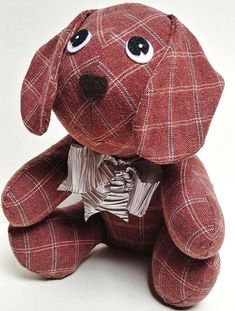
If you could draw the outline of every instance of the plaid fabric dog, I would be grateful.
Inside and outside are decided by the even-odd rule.
[[[36,52],[23,83],[22,92],[21,110],[24,123],[31,132],[41,136],[47,129],[52,109],[70,134],[40,155],[30,161],[17,171],[5,187],[2,198],[4,212],[10,223],[9,236],[12,249],[19,262],[28,269],[48,278],[62,278],[72,273],[98,243],[149,253],[152,257],[150,280],[153,293],[162,298],[165,303],[182,307],[194,305],[207,295],[217,279],[220,263],[218,252],[224,237],[224,225],[222,213],[204,166],[194,154],[203,146],[208,129],[223,90],[224,82],[220,75],[212,68],[193,34],[174,15],[167,15],[155,9],[139,4],[123,4],[103,9],[86,11],[77,16],[68,26]],[[122,159],[138,158],[146,160],[163,172],[160,184],[152,196],[146,212],[142,218],[129,213],[128,222],[105,210],[91,216],[88,221],[84,221],[84,201],[62,209],[55,209],[71,192],[57,190],[67,177],[67,162],[70,145],[78,143],[94,152]]]

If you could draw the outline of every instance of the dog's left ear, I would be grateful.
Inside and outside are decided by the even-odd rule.
[[[210,124],[223,90],[224,82],[222,78],[212,67],[208,61],[199,43],[192,33],[181,23],[173,16],[169,16],[172,26],[169,42],[164,54],[148,83],[144,93],[141,99],[134,118],[134,136],[136,148],[136,154],[158,164],[168,164],[187,157],[195,153],[201,148],[204,143]]]
[[[25,77],[22,87],[21,96],[21,112],[23,121],[26,127],[34,134],[41,135],[46,132],[50,121],[50,116],[57,92],[58,72],[63,52],[69,40],[74,33],[82,24],[85,20],[94,10],[88,10],[90,11],[85,11],[80,14],[62,31],[39,49],[35,54]]]

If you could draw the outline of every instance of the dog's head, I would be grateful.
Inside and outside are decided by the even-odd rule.
[[[72,21],[69,26],[43,46],[36,52],[25,78],[22,89],[22,115],[25,125],[31,132],[40,135],[46,131],[50,120],[50,115],[52,108],[68,132],[80,143],[98,152],[112,155],[123,156],[138,155],[159,164],[166,164],[185,158],[199,150],[203,144],[212,118],[221,95],[224,83],[220,75],[211,67],[198,42],[189,30],[172,15],[168,15],[149,7],[138,4],[123,4],[104,9],[84,12]]]

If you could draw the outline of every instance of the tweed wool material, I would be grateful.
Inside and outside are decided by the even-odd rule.
[[[188,29],[175,17],[146,6],[135,4],[125,4],[87,13],[77,17],[65,30],[40,49],[35,55],[24,81],[22,89],[22,114],[24,122],[29,129],[35,133],[41,134],[45,131],[49,121],[49,114],[52,106],[59,119],[67,130],[77,141],[91,149],[104,154],[115,154],[121,156],[129,156],[137,154],[156,163],[165,164],[188,157],[202,147],[212,118],[221,95],[224,83],[222,78],[210,65],[198,41]],[[104,98],[100,100],[95,104],[90,100],[84,101],[79,91],[78,77],[88,73],[107,78],[108,84],[108,91]],[[151,61],[146,64],[138,64],[129,59],[125,52],[126,42],[134,35],[145,37],[153,45],[154,55]],[[66,43],[79,28],[88,29],[92,36],[90,42],[80,51],[72,54],[65,50]]]
[[[88,255],[93,248],[103,240],[103,229],[100,220],[93,218],[90,222],[85,224],[83,214],[83,207],[81,203],[62,209],[58,209],[48,217],[37,224],[28,227],[20,228],[9,226],[9,236],[12,249],[19,262],[28,269],[41,275],[48,278],[61,278],[75,271],[80,264]]]
[[[66,137],[51,147],[40,155],[31,160],[18,170],[6,185],[2,194],[3,212],[11,224],[16,227],[29,226],[40,221],[53,211],[70,193],[55,191],[67,175],[67,154],[73,139],[69,136]]]
[[[165,226],[161,229],[154,246],[151,269],[151,276],[150,285],[151,283],[153,293],[162,299],[166,304],[170,304],[179,307],[189,307],[202,300],[209,292],[213,286],[218,276],[220,268],[220,259],[218,254],[207,259],[201,260],[196,260],[187,256],[178,249],[173,243]]]
[[[212,185],[210,181],[204,166],[198,158],[194,156],[173,165],[167,166],[167,174],[170,178],[164,179],[161,189],[161,194],[166,224],[169,232],[176,246],[184,253],[191,257],[199,259],[212,257],[217,253],[223,243],[224,235],[224,222],[223,215]]]
[[[194,155],[203,145],[224,86],[223,78],[212,68],[196,38],[177,18],[141,4],[127,3],[103,9],[86,11],[78,15],[66,28],[37,51],[29,67],[22,86],[21,111],[24,123],[31,132],[42,136],[49,124],[52,109],[69,135],[40,155],[30,161],[17,171],[7,184],[2,195],[3,210],[10,223],[9,238],[15,256],[24,267],[48,278],[61,278],[72,273],[95,246],[100,243],[148,254],[152,257],[150,280],[153,292],[167,303],[176,306],[191,306],[203,299],[213,287],[219,272],[219,252],[224,236],[224,225],[223,216],[212,185],[201,161]],[[145,214],[141,217],[128,213],[128,223],[105,210],[84,222],[84,204],[80,202],[64,209],[55,209],[71,192],[57,190],[68,174],[67,162],[70,145],[79,143],[101,155],[123,158],[142,157],[151,169],[156,168],[152,175],[162,176],[161,183],[153,194]],[[153,49],[149,62],[135,62],[136,57],[129,57],[127,51],[129,40],[134,37],[141,39],[145,46],[148,41]],[[90,36],[86,44],[74,54],[67,47],[73,35],[82,29]],[[103,86],[98,95],[89,92],[91,76],[98,90],[100,82]],[[147,177],[151,175],[146,166],[144,170]],[[139,167],[144,167],[140,161]],[[136,38],[132,43],[136,45]]]
[[[79,15],[63,30],[37,51],[32,60],[31,65],[28,70],[22,86],[21,95],[21,112],[23,121],[28,130],[37,135],[42,135],[47,130],[50,120],[51,111],[57,92],[58,75],[60,63],[65,46],[72,35],[76,27],[79,27],[86,18],[92,11],[84,11]]]
[[[83,241],[88,233],[89,221],[84,225],[84,210],[82,205],[75,206],[74,209],[79,209],[80,217],[73,216],[77,228],[83,227],[83,233],[79,235],[72,233],[70,215],[66,210],[57,210],[51,213],[55,208],[55,200],[48,201],[48,187],[45,181],[54,184],[50,194],[50,198],[57,197],[58,203],[64,199],[59,196],[60,192],[56,189],[66,176],[61,174],[58,181],[54,166],[48,166],[48,160],[53,157],[48,151],[21,168],[13,179],[12,188],[8,185],[2,199],[4,211],[10,221],[9,236],[15,256],[22,265],[33,271],[50,278],[61,278],[73,272],[91,248],[99,242],[95,239],[90,238],[90,243],[84,251],[77,245],[83,245]],[[175,244],[178,245],[178,235],[184,233],[183,229],[194,228],[186,231],[187,235],[181,242],[180,248],[187,251],[190,255],[197,253],[197,257],[205,258],[205,253],[199,254],[202,249],[200,244],[195,243],[199,232],[203,232],[202,237],[206,237],[207,252],[217,257],[217,252],[221,245],[221,238],[218,239],[218,231],[215,235],[214,243],[207,244],[209,232],[204,229],[213,227],[215,219],[211,212],[205,217],[205,202],[215,204],[210,206],[217,217],[216,222],[223,226],[222,215],[217,201],[207,201],[207,196],[216,197],[211,186],[205,192],[201,192],[201,183],[196,183],[192,186],[187,187],[187,196],[185,196],[185,189],[192,177],[191,165],[184,171],[185,163],[181,162],[165,168],[163,181],[153,196],[145,215],[141,218],[130,214],[128,223],[121,221],[118,217],[107,212],[101,212],[102,222],[99,233],[103,227],[104,234],[100,234],[100,240],[108,245],[146,253],[152,254],[154,242],[158,245],[158,233],[165,220],[168,226],[172,218],[170,213],[166,211],[166,205],[174,201],[172,208],[177,204],[178,197],[182,197],[176,214],[187,212],[187,217],[183,218],[187,225],[181,224],[178,232],[176,227],[171,237]],[[171,251],[171,261],[169,261],[168,252],[162,252],[158,260],[153,259],[152,278],[155,285],[154,291],[168,302],[174,304],[182,299],[181,287],[185,282],[184,271],[188,269],[188,262],[190,258],[190,274],[193,279],[198,280],[198,268],[193,268],[201,265],[200,260],[184,255],[174,246],[176,254],[171,249],[171,243],[168,250]],[[192,295],[192,291],[186,292],[185,297],[190,293],[192,300],[184,300],[189,305],[200,301],[212,287],[218,274],[219,267],[217,261],[211,265],[212,259],[208,259],[209,263],[203,264],[203,280],[212,279],[211,283],[206,285],[202,282],[197,285],[196,295]],[[52,148],[56,153],[61,149],[67,148],[67,152],[64,156],[63,161],[65,170],[68,150],[68,138],[63,140],[64,146],[60,142]],[[200,175],[202,168],[199,159],[190,158],[194,161],[193,172]],[[53,230],[48,226],[52,223],[57,233],[56,239],[52,240],[49,230]],[[29,187],[28,172],[33,173],[33,187]],[[166,190],[167,203],[162,206],[162,196],[161,192]],[[158,277],[159,273],[165,285],[159,289]],[[177,278],[174,272],[161,274],[166,268],[166,259],[168,263],[167,271],[177,271]],[[193,241],[191,254],[188,250],[189,241]],[[52,220],[58,213],[62,213],[58,221]],[[196,287],[187,282],[187,288],[191,289]],[[220,227],[220,236],[223,237],[223,227]],[[186,260],[178,261],[178,256],[182,256]],[[21,191],[26,187],[30,188],[28,192]],[[27,221],[23,222],[21,218],[22,213]],[[176,172],[172,177],[170,172],[172,169]],[[207,175],[203,175],[204,181],[208,179]],[[179,193],[175,198],[174,189]],[[9,197],[15,198],[9,202]],[[201,220],[195,224],[195,219]],[[198,200],[198,193],[202,194]],[[16,226],[25,226],[18,229]],[[66,253],[71,254],[67,258]],[[48,234],[49,240],[45,239]],[[173,276],[173,281],[169,278]],[[165,214],[163,218],[163,209]]]

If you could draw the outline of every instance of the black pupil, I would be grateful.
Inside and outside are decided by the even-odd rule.
[[[144,52],[142,53],[147,54],[149,50],[149,46],[148,42],[144,38],[135,36],[136,37],[132,37],[128,42],[128,47],[131,53],[139,56],[141,52]]]
[[[87,39],[88,35],[88,30],[86,29],[82,29],[80,30],[74,34],[70,40],[71,42],[73,47],[76,47],[81,44]]]

